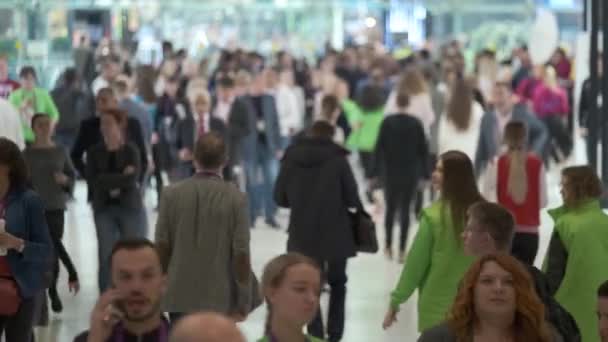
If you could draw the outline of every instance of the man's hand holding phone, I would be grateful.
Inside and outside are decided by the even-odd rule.
[[[103,294],[99,299],[94,308],[91,317],[89,334],[87,342],[105,342],[112,334],[115,325],[123,319],[124,315],[116,306],[116,302],[120,300],[125,296],[115,289],[110,289]]]

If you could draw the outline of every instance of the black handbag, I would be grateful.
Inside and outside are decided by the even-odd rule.
[[[358,252],[375,254],[379,250],[375,224],[370,215],[362,208],[358,208],[356,212],[353,213],[349,212],[351,217],[353,233]]]

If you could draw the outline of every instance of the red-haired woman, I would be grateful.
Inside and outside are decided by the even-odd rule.
[[[561,340],[546,323],[544,306],[536,294],[533,283],[528,273],[516,259],[506,254],[492,254],[483,257],[476,261],[469,269],[465,275],[446,322],[424,332],[418,342],[451,341],[459,342],[502,341],[525,342],[545,342]]]

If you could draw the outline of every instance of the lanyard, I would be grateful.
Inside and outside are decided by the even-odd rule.
[[[158,330],[158,342],[168,342],[169,338],[169,330],[167,321],[163,318],[161,322],[161,324]],[[124,328],[121,324],[117,326],[116,331],[114,342],[124,342],[125,338]]]

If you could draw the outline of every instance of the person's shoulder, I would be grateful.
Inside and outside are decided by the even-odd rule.
[[[436,342],[434,341],[443,342],[450,342],[455,341],[455,336],[449,327],[447,323],[442,323],[429,329],[424,331],[418,340],[418,342]]]

